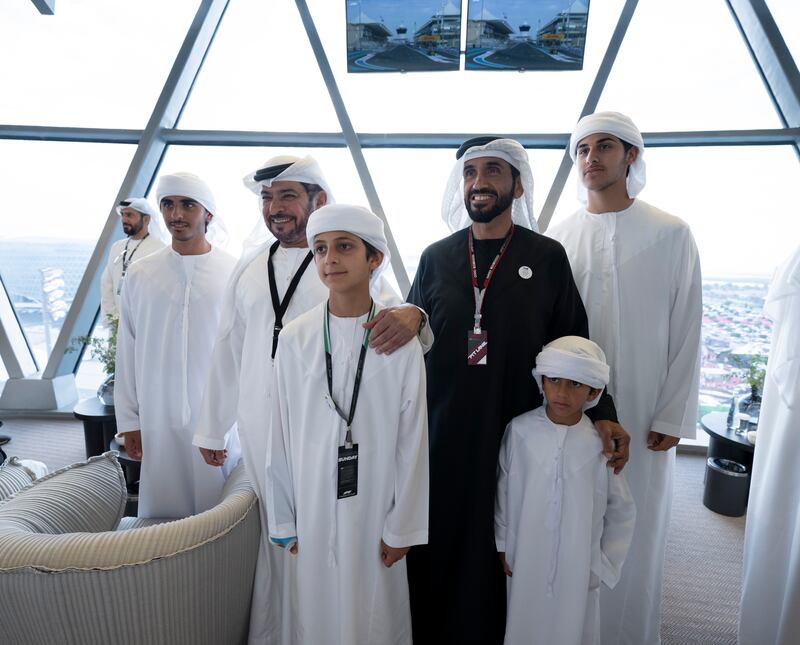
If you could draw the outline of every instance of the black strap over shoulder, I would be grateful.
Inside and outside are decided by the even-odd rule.
[[[272,262],[272,257],[281,243],[277,240],[270,248],[268,260],[268,275],[270,292],[275,318],[273,333],[273,341],[271,355],[273,360],[277,350],[279,334],[283,326],[283,317],[302,276],[310,263],[313,256],[311,251],[309,251],[291,281],[282,302],[279,300],[277,287]]]

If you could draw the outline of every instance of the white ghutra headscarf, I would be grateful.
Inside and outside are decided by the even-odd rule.
[[[562,378],[585,384],[596,389],[602,389],[609,383],[610,371],[604,352],[597,344],[586,338],[578,336],[565,336],[548,343],[536,357],[535,366],[532,373],[543,396],[544,392],[542,384],[543,377]],[[599,400],[599,396],[583,405],[584,411],[596,405]]]
[[[154,237],[163,243],[169,244],[171,237],[165,226],[163,219],[159,213],[145,197],[128,197],[117,204],[115,210],[118,215],[122,217],[122,208],[128,208],[132,209],[143,215],[150,216],[151,219],[148,228],[148,232]]]
[[[635,162],[630,166],[626,182],[628,196],[634,198],[639,194],[646,184],[646,164],[644,160],[644,142],[641,132],[629,117],[618,112],[606,111],[584,116],[577,124],[570,138],[569,150],[573,163],[577,164],[577,147],[581,140],[593,134],[602,133],[610,134],[638,148],[639,152]],[[581,173],[578,171],[577,184],[578,199],[585,204],[588,198],[586,189],[581,178]]]
[[[524,192],[522,196],[514,199],[512,207],[512,217],[513,223],[538,232],[538,227],[533,209],[533,177],[527,152],[520,143],[511,139],[483,137],[465,142],[457,153],[457,161],[451,173],[444,193],[442,205],[442,218],[452,233],[461,230],[470,225],[472,221],[469,216],[464,201],[463,168],[466,161],[480,157],[496,157],[506,161],[519,171]],[[475,145],[468,145],[475,140]]]
[[[258,220],[242,244],[245,251],[258,246],[273,238],[264,221],[260,205],[262,187],[271,187],[274,181],[293,181],[320,186],[327,196],[326,204],[334,203],[333,194],[327,182],[317,161],[312,156],[299,157],[291,155],[278,155],[268,160],[256,170],[250,172],[243,178],[243,182],[246,187],[259,197],[259,211]]]
[[[193,199],[203,206],[212,216],[206,235],[207,241],[215,247],[225,248],[229,238],[227,229],[217,210],[216,201],[209,185],[196,175],[184,172],[160,176],[156,191],[156,201],[160,209],[160,203],[163,197],[170,196],[184,196]]]

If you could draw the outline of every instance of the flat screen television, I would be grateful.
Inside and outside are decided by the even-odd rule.
[[[433,71],[457,71],[460,65],[461,9],[459,0],[346,0],[347,46],[347,68],[349,73],[375,73]]]
[[[470,70],[497,71],[554,71],[582,69],[589,10],[589,0],[468,0],[465,69]]]

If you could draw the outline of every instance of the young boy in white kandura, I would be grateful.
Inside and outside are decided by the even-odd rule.
[[[292,553],[286,564],[284,643],[294,645],[411,644],[411,628],[405,556],[410,546],[428,542],[428,457],[426,379],[420,342],[412,341],[389,355],[378,355],[368,345],[369,331],[362,327],[380,308],[370,299],[370,282],[388,262],[389,254],[381,219],[364,208],[339,204],[323,206],[310,216],[306,232],[320,278],[329,290],[329,299],[294,320],[282,330],[274,368],[273,409],[267,457],[266,498],[270,539]]]
[[[635,505],[625,479],[608,468],[600,439],[584,411],[594,405],[609,379],[609,369],[602,349],[586,338],[568,335],[546,345],[537,357],[533,373],[546,404],[513,419],[506,428],[499,459],[495,522],[496,545],[507,577],[508,602],[505,644],[510,645],[587,645],[599,643],[599,585],[615,586],[630,544],[635,518]]]

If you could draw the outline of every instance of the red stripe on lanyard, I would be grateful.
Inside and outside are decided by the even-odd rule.
[[[470,226],[468,232],[468,250],[470,262],[472,283],[475,302],[474,327],[474,333],[480,333],[481,327],[482,307],[485,294],[495,270],[506,251],[514,234],[515,226],[512,224],[511,228],[499,252],[491,264],[484,281],[482,289],[478,289],[477,271],[474,250],[472,227]]]

